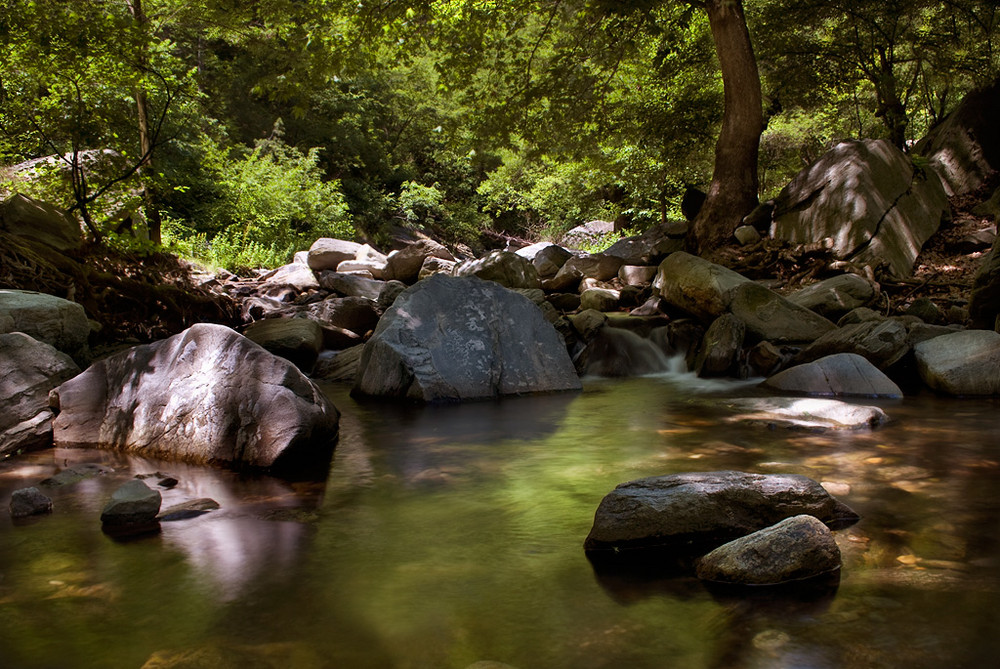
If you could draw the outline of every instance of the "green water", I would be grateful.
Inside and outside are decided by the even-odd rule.
[[[55,514],[17,525],[0,513],[0,667],[138,667],[185,654],[207,666],[463,668],[484,660],[519,667],[977,667],[993,665],[1000,648],[1000,472],[1000,401],[945,401],[926,396],[883,405],[894,421],[875,432],[818,435],[726,424],[713,391],[746,392],[732,387],[692,389],[689,381],[648,378],[623,381],[587,381],[583,393],[419,409],[353,402],[343,387],[327,386],[343,415],[340,440],[326,481],[297,483],[92,451],[49,450],[0,463],[0,499],[73,463],[100,462],[115,471],[50,492]],[[839,588],[823,597],[790,596],[722,597],[685,574],[596,573],[581,549],[600,499],[619,482],[642,476],[717,469],[801,473],[824,481],[864,519],[836,535],[845,559]],[[164,506],[196,497],[213,497],[223,508],[195,519],[166,523],[156,536],[121,543],[102,534],[97,516],[111,491],[131,475],[157,471],[175,476],[180,485],[164,493]]]

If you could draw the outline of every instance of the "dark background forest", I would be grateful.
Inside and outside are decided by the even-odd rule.
[[[454,0],[433,2],[310,0],[66,0],[50,3],[14,0],[0,8],[0,166],[0,195],[19,191],[70,209],[87,225],[92,236],[132,249],[162,245],[183,255],[233,269],[280,265],[319,236],[357,237],[387,249],[401,233],[420,232],[479,250],[507,238],[551,238],[588,219],[614,220],[625,234],[679,216],[686,188],[710,189],[726,100],[720,61],[727,53],[712,18],[733,11],[748,31],[760,84],[759,150],[754,173],[745,180],[754,200],[771,198],[792,176],[841,138],[881,137],[908,151],[974,88],[994,82],[1000,70],[996,41],[1000,12],[990,0],[856,2],[852,0],[673,1],[539,0],[500,2]]]

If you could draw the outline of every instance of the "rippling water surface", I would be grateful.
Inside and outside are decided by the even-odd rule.
[[[1000,650],[1000,401],[947,401],[925,396],[882,405],[893,421],[875,432],[803,433],[726,424],[717,399],[753,391],[724,383],[697,383],[682,374],[622,381],[586,380],[584,393],[421,408],[354,402],[340,385],[326,388],[343,413],[340,440],[325,481],[297,483],[92,451],[49,450],[0,463],[0,499],[76,463],[101,463],[112,472],[48,492],[56,504],[53,515],[18,523],[0,513],[0,667],[87,667],[180,666],[373,667],[464,667],[483,660],[517,667],[992,667]],[[838,589],[821,593],[762,593],[736,598],[710,592],[686,574],[595,572],[581,548],[600,498],[620,482],[644,476],[717,469],[801,473],[819,480],[862,515],[861,523],[836,533],[845,561]],[[160,535],[120,542],[101,533],[98,515],[110,492],[132,474],[169,473],[181,482],[164,493],[164,506],[196,497],[214,497],[222,508],[195,519],[164,523]]]

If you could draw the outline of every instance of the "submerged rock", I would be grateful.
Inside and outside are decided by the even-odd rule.
[[[337,430],[339,414],[320,389],[288,361],[274,355],[230,329],[220,325],[200,324],[165,340],[128,350],[97,362],[80,375],[56,388],[60,411],[54,422],[54,440],[58,446],[112,448],[152,457],[265,468],[292,467],[329,456]]]
[[[15,490],[12,494],[9,506],[10,514],[12,518],[22,518],[34,515],[39,515],[51,513],[53,507],[51,499],[35,487],[26,488]]]
[[[405,398],[424,402],[481,399],[504,395],[580,389],[580,382],[562,339],[531,300],[498,284],[473,277],[453,277],[434,275],[403,293],[381,319],[372,337],[365,345],[353,393],[363,395]]]
[[[726,543],[699,559],[697,566],[697,576],[704,580],[732,584],[755,585],[773,585],[810,578],[831,572],[841,567],[841,555],[835,539],[827,526],[812,515],[798,515],[784,520],[772,526]]]
[[[730,400],[725,404],[736,412],[727,419],[731,422],[757,423],[769,427],[779,427],[817,431],[853,429],[872,429],[888,421],[888,416],[879,407],[856,405],[829,399],[777,397],[773,398],[746,398]]]
[[[718,471],[678,474],[640,479],[622,484],[603,498],[596,512],[593,527],[584,544],[587,551],[663,547],[680,549],[712,547],[770,526],[786,518],[807,513],[828,524],[845,525],[855,522],[859,517],[851,509],[834,498],[817,482],[802,475],[782,474],[761,475],[735,471]]]
[[[160,492],[150,488],[140,480],[134,479],[125,483],[114,492],[111,498],[102,511],[101,516],[102,524],[108,528],[143,527],[156,523],[156,517],[162,501]]]

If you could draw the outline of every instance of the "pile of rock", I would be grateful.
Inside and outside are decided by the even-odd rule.
[[[745,585],[773,585],[825,575],[841,569],[840,553],[830,528],[839,529],[853,524],[859,518],[850,508],[830,495],[818,482],[803,476],[782,474],[766,475],[724,471],[678,474],[641,479],[624,483],[603,498],[595,514],[594,524],[583,546],[596,565],[626,563],[654,555],[665,562],[668,557],[693,558],[698,577],[709,581]]]

